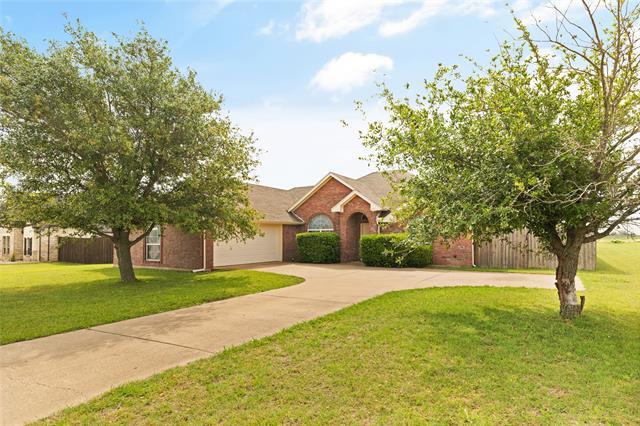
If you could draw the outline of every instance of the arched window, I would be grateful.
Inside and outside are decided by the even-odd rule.
[[[309,221],[308,228],[308,232],[322,232],[333,231],[333,224],[330,218],[327,215],[322,214],[315,216]]]

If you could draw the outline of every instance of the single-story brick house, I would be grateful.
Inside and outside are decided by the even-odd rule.
[[[171,226],[159,226],[144,240],[132,247],[132,259],[135,266],[141,266],[190,270],[207,270],[224,266],[275,261],[295,261],[297,251],[296,234],[308,231],[333,231],[341,236],[341,261],[346,262],[359,260],[359,241],[361,234],[397,232],[401,229],[393,222],[391,188],[386,176],[375,172],[356,179],[333,173],[328,174],[313,186],[297,187],[287,190],[259,185],[250,185],[249,197],[254,208],[263,215],[259,223],[262,235],[244,242],[215,242],[199,234],[187,234]],[[460,239],[447,246],[435,245],[434,250],[434,264],[472,266],[473,246],[469,239]]]

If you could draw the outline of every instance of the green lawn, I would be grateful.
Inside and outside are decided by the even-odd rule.
[[[585,314],[572,323],[563,321],[558,317],[556,293],[550,290],[494,288],[441,288],[390,293],[206,359],[118,388],[90,402],[47,419],[51,423],[93,424],[98,423],[141,424],[283,424],[372,424],[419,423],[458,424],[467,422],[482,424],[637,424],[640,420],[640,243],[611,244],[606,242],[599,245],[599,271],[580,274],[588,289]]]
[[[136,271],[139,282],[125,284],[119,281],[118,270],[110,265],[86,265],[55,263],[22,264],[0,265],[0,343],[4,344],[146,315],[291,285],[301,282],[302,278],[261,272],[237,270],[195,274],[188,272],[142,269]]]

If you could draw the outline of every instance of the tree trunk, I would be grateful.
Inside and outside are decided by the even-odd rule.
[[[116,239],[115,246],[117,254],[119,271],[120,273],[120,278],[122,282],[130,282],[137,281],[133,267],[130,249],[129,232],[124,231],[114,232]]]
[[[561,255],[557,255],[558,265],[556,269],[556,280],[555,284],[557,289],[560,303],[560,314],[562,318],[568,319],[572,319],[581,314],[584,303],[584,296],[579,303],[576,293],[575,284],[575,279],[577,272],[580,248],[579,245],[577,249],[573,248],[568,250]]]

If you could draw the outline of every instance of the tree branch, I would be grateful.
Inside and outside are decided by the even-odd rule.
[[[143,239],[148,236],[155,226],[155,225],[156,224],[152,223],[143,234],[142,234],[133,240],[129,242],[129,246],[132,246],[136,244]]]

